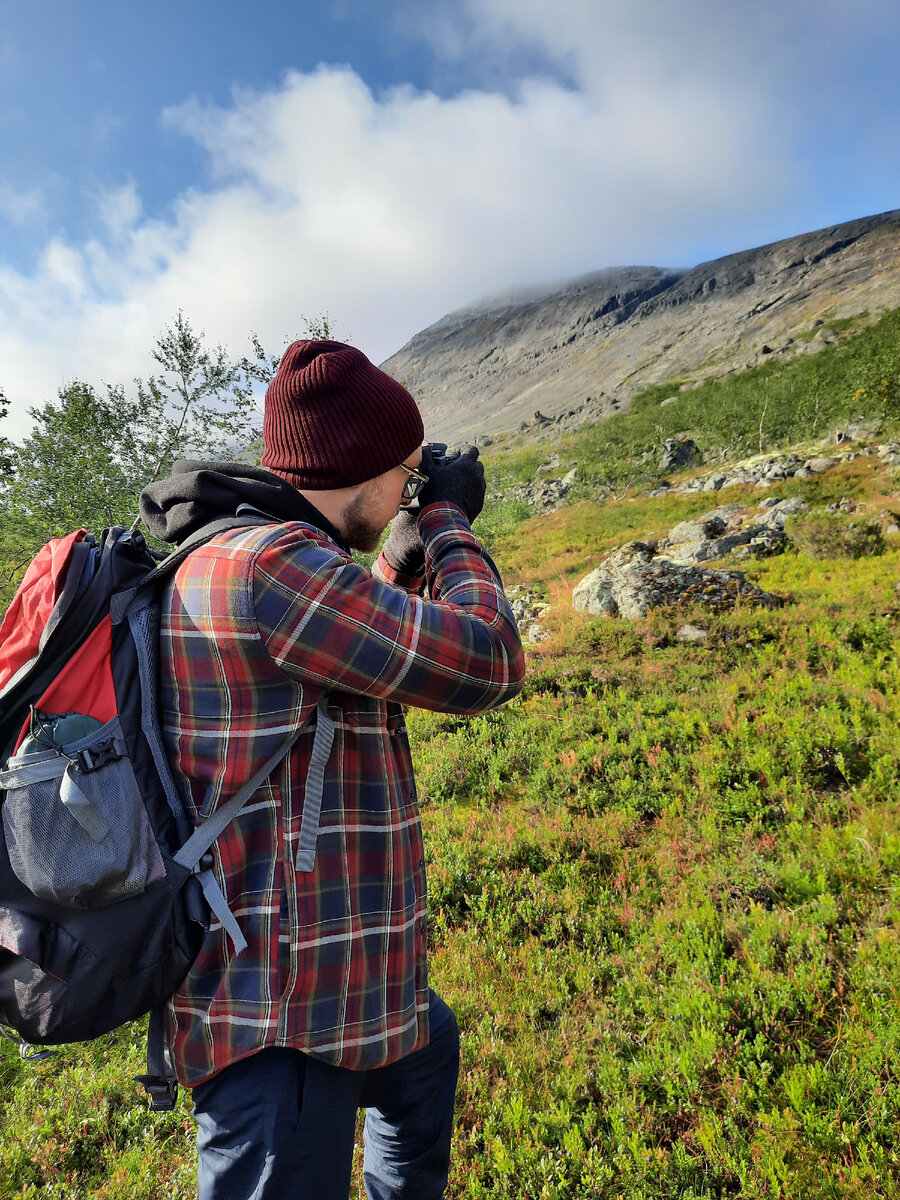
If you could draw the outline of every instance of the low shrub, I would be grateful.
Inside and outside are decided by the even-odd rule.
[[[810,558],[817,559],[839,558],[856,559],[883,554],[886,547],[884,537],[877,523],[848,520],[843,514],[823,512],[813,512],[796,516],[789,523],[787,529],[790,537],[801,552]]]

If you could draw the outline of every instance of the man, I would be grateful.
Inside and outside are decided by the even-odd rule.
[[[219,516],[243,512],[274,523],[228,530],[188,555],[164,597],[161,633],[161,707],[169,755],[198,821],[230,796],[299,731],[299,738],[214,847],[213,867],[240,931],[213,923],[197,961],[170,1005],[169,1038],[180,1081],[194,1089],[200,1200],[343,1200],[348,1196],[357,1108],[367,1109],[364,1175],[370,1200],[430,1200],[444,1195],[458,1062],[458,1032],[452,1013],[427,986],[424,857],[403,704],[456,713],[481,713],[518,693],[523,679],[522,646],[496,569],[469,527],[484,503],[484,474],[474,446],[445,463],[432,460],[417,407],[407,391],[350,346],[321,340],[290,345],[266,396],[262,469],[222,463],[177,463],[172,477],[147,488],[141,508],[150,531],[176,544]],[[373,552],[393,518],[392,531],[371,574],[351,559],[350,548]],[[417,514],[404,506],[418,495]],[[236,954],[235,935],[248,943]]]

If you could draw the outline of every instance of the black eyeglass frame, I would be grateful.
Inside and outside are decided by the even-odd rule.
[[[405,482],[401,495],[402,502],[407,503],[415,499],[420,493],[422,489],[428,481],[429,477],[425,474],[415,469],[410,468],[403,463],[398,466],[406,473],[408,477]]]

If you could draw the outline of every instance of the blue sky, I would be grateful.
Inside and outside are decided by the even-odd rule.
[[[683,265],[900,205],[899,5],[893,0],[760,0],[742,5],[714,0],[345,0],[339,3],[160,0],[151,7],[104,0],[0,0],[0,386],[13,403],[7,431],[17,436],[27,427],[26,408],[47,399],[68,379],[123,381],[148,371],[151,339],[180,307],[211,337],[240,353],[252,328],[275,350],[311,315],[328,311],[338,330],[379,362],[427,323],[485,293],[624,263]]]
[[[237,0],[160,0],[149,9],[119,0],[30,0],[0,3],[0,140],[3,188],[24,198],[23,217],[0,225],[0,254],[3,262],[27,270],[51,235],[80,241],[94,232],[96,195],[134,180],[146,217],[166,217],[173,199],[187,186],[208,184],[207,162],[201,148],[165,125],[160,114],[191,96],[209,104],[228,105],[235,86],[263,89],[277,86],[287,70],[313,71],[319,63],[353,63],[373,88],[408,81],[419,87],[428,86],[430,54],[401,53],[397,41],[388,36],[372,5],[330,7],[317,3],[250,3]]]

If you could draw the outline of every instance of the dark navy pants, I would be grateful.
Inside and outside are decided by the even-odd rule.
[[[197,1125],[199,1200],[348,1200],[357,1110],[366,1108],[364,1174],[368,1200],[440,1200],[446,1187],[459,1057],[459,1033],[452,1011],[432,991],[430,1013],[431,1037],[427,1046],[386,1067],[368,1071],[352,1071],[326,1064],[293,1049],[267,1048],[228,1067],[192,1091]]]

